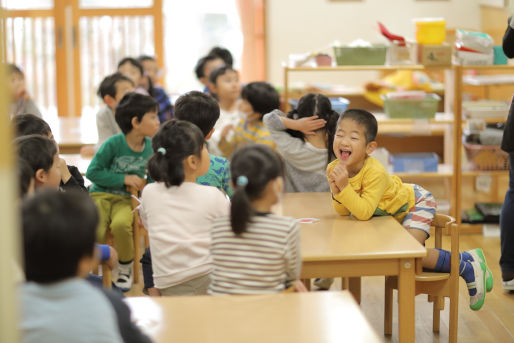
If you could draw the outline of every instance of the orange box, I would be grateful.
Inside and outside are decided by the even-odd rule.
[[[451,65],[452,57],[452,48],[449,44],[431,45],[423,45],[419,44],[418,47],[418,63],[428,66],[441,65]]]

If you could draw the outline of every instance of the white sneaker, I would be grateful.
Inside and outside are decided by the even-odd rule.
[[[473,268],[475,278],[474,282],[467,283],[467,286],[469,289],[474,288],[476,289],[476,294],[470,297],[470,308],[475,311],[479,310],[483,305],[485,300],[486,292],[485,286],[486,282],[486,270],[485,266],[482,262],[478,261],[467,261]]]
[[[118,279],[114,282],[116,286],[122,290],[124,292],[128,291],[131,289],[133,281],[132,279],[133,263],[132,261],[131,263],[127,264],[123,264],[119,263],[118,266]]]
[[[514,278],[508,281],[502,281],[503,289],[506,290],[510,291],[514,291]]]
[[[314,285],[323,290],[329,290],[330,288],[330,287],[334,281],[334,279],[332,278],[316,278],[314,281]]]

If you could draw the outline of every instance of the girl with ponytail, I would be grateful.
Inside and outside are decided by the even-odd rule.
[[[211,268],[211,262],[209,254],[210,228],[212,220],[217,217],[227,215],[229,210],[229,201],[218,188],[196,184],[196,179],[208,171],[210,160],[203,134],[198,127],[188,121],[170,120],[163,124],[152,140],[153,155],[148,162],[148,171],[151,178],[156,181],[146,186],[142,194],[142,207],[140,211],[143,223],[149,233],[154,281],[155,285],[162,295],[189,295],[206,294]]]
[[[279,110],[275,110],[263,116],[263,122],[269,131],[278,151],[285,161],[285,170],[286,192],[329,192],[329,186],[325,174],[326,163],[335,159],[332,149],[333,140],[339,114],[333,110],[329,99],[324,95],[311,93],[304,96],[299,100],[297,108],[285,115]]]
[[[235,191],[232,197],[230,216],[222,217],[214,220],[211,233],[212,237],[210,250],[213,262],[213,268],[209,290],[209,294],[256,294],[280,292],[293,283],[296,289],[304,291],[305,287],[299,280],[301,267],[300,234],[298,225],[293,218],[279,216],[271,213],[271,207],[279,202],[283,189],[283,166],[279,156],[268,145],[252,144],[237,150],[233,157],[231,164],[232,181]]]

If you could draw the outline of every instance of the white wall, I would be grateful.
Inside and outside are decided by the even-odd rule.
[[[386,42],[378,32],[376,22],[380,21],[392,32],[414,39],[414,25],[410,18],[423,17],[445,17],[448,27],[457,28],[480,29],[480,14],[478,0],[449,0],[443,1],[395,0],[358,0],[354,1],[334,0],[267,0],[267,46],[268,80],[275,85],[283,85],[283,75],[281,63],[287,60],[289,53],[315,52],[331,44],[334,40],[338,40],[342,43],[349,43],[358,37],[373,42]],[[295,73],[292,82],[308,80],[337,82],[352,86],[356,86],[362,83],[362,79],[373,79],[374,74],[360,72],[356,73],[345,73],[317,74]]]

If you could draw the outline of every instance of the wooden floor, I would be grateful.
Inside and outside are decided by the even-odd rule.
[[[501,282],[501,274],[498,262],[500,255],[500,243],[499,238],[487,238],[480,235],[461,235],[460,250],[467,250],[478,247],[483,248],[486,259],[495,279],[494,287],[491,293],[487,293],[485,304],[481,310],[476,312],[469,309],[469,299],[465,283],[461,280],[459,299],[459,328],[458,332],[459,342],[499,342],[503,343],[514,342],[514,294],[509,294],[502,289]],[[383,334],[384,284],[384,277],[367,277],[362,279],[362,300],[361,307],[366,317],[379,335]],[[416,342],[448,342],[448,301],[446,308],[441,314],[441,323],[440,334],[432,333],[432,304],[427,302],[425,295],[418,295],[416,299]],[[397,331],[397,305],[395,299],[394,314],[393,336],[384,336],[384,342],[398,342]],[[125,295],[132,296],[142,296],[142,284],[137,284]],[[336,280],[331,290],[341,289],[341,280]],[[447,248],[449,244],[445,236],[443,243]]]

